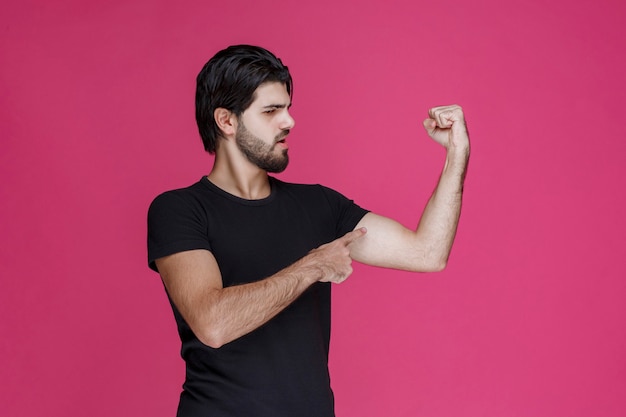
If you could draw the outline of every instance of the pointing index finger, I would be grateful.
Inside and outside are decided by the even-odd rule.
[[[345,234],[342,238],[346,246],[350,244],[361,237],[366,234],[367,230],[365,227],[361,227]]]

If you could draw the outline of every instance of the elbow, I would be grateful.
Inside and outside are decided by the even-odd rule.
[[[433,248],[433,249],[424,261],[426,272],[442,272],[447,266],[448,261],[450,253],[450,250],[442,250],[442,248]]]
[[[447,259],[443,260],[441,260],[437,262],[433,262],[430,266],[430,268],[428,272],[442,272],[447,266]]]
[[[441,272],[446,268],[447,264],[446,262],[436,262],[432,261],[430,262],[422,262],[403,267],[399,269],[405,270],[410,272],[421,273],[428,273]]]
[[[447,267],[448,257],[446,256],[432,256],[430,257],[423,258],[411,266],[410,270],[414,272],[428,273],[439,272],[443,271]]]
[[[446,268],[447,264],[444,260],[444,262],[433,262],[423,263],[410,269],[412,272],[429,273],[441,272]]]
[[[441,272],[446,269],[448,262],[450,251],[446,251],[443,253],[439,254],[439,256],[435,256],[431,261],[431,272]]]
[[[200,332],[194,332],[194,333],[200,342],[209,347],[214,349],[218,349],[227,343],[224,337],[218,332],[209,330],[211,329],[207,329]]]
[[[449,256],[451,252],[449,246],[443,244],[437,239],[420,237],[413,246],[409,248],[410,252],[407,252],[405,268],[410,271],[426,273],[443,271],[447,266]]]
[[[201,340],[202,343],[214,349],[218,349],[222,347],[225,343],[222,342],[218,340],[207,340],[206,342]]]
[[[199,320],[192,323],[188,322],[189,326],[196,337],[202,344],[214,349],[218,349],[229,342],[222,326],[206,317],[202,320]]]
[[[187,322],[192,332],[201,343],[213,349],[218,349],[233,340],[232,339],[228,340],[229,334],[223,320],[215,310],[210,307],[204,310],[203,310],[201,314],[197,314],[191,317]]]

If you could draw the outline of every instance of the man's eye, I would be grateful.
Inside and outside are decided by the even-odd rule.
[[[268,109],[270,110],[265,110],[264,113],[269,114],[274,113],[276,109]]]

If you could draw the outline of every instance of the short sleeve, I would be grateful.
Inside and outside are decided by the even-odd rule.
[[[208,228],[206,213],[195,199],[179,191],[171,191],[159,195],[151,204],[148,211],[148,234],[147,238],[148,254],[148,263],[150,268],[158,272],[155,262],[156,259],[176,253],[189,250],[200,249],[211,250],[207,232]]]
[[[353,230],[359,222],[368,212],[368,210],[362,208],[340,193],[324,186],[320,186],[322,189],[336,220],[336,236],[339,237]]]

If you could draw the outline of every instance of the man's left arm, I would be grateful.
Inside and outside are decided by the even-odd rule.
[[[394,220],[372,213],[365,215],[355,228],[367,227],[367,235],[350,245],[351,256],[354,260],[370,265],[420,272],[439,271],[445,268],[452,246],[456,232],[461,209],[464,182],[470,151],[469,138],[462,109],[457,105],[434,107],[429,110],[429,118],[424,121],[424,127],[432,139],[446,148],[446,160],[438,183],[424,210],[416,230],[410,230]]]

